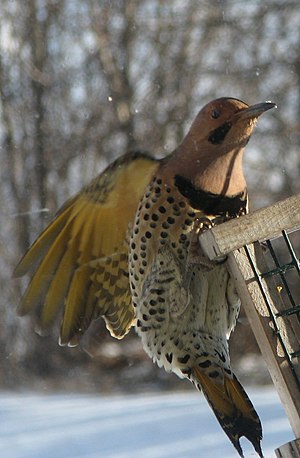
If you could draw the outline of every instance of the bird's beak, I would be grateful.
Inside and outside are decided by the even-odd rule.
[[[239,119],[251,119],[259,117],[264,112],[273,108],[277,108],[277,105],[272,102],[268,101],[266,102],[265,102],[253,105],[241,110],[236,113]]]

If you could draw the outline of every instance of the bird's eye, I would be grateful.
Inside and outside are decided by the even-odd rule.
[[[213,109],[215,110],[212,110],[211,115],[212,118],[216,119],[220,117],[220,113],[217,109]]]

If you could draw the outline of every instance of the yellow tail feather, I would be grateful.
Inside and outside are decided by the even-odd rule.
[[[263,457],[260,443],[262,438],[262,428],[260,420],[252,404],[242,386],[234,375],[230,377],[224,373],[223,383],[217,378],[212,378],[208,375],[196,367],[193,373],[199,383],[204,394],[224,431],[227,435],[237,450],[240,456],[243,457],[243,452],[239,442],[240,437],[245,436],[251,443],[259,456]]]

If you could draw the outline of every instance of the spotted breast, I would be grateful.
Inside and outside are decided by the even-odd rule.
[[[227,269],[223,264],[210,264],[204,261],[195,263],[190,258],[193,240],[198,222],[202,215],[200,211],[194,210],[174,185],[165,181],[162,176],[156,176],[149,185],[139,206],[130,240],[129,271],[130,282],[137,320],[136,329],[142,340],[145,350],[159,366],[175,373],[181,377],[187,377],[194,381],[192,369],[195,365],[206,371],[210,378],[223,377],[223,370],[231,374],[226,335],[227,338],[235,324],[240,302],[234,291]]]

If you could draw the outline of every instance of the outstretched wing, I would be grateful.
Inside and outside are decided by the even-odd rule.
[[[62,309],[63,311],[60,338],[60,344],[77,345],[80,337],[89,326],[92,321],[103,315],[107,326],[113,336],[121,338],[128,332],[135,318],[130,293],[128,275],[128,231],[133,222],[136,211],[144,190],[158,166],[158,161],[142,153],[130,153],[117,160],[80,192],[64,204],[54,219],[31,246],[15,269],[15,277],[34,272],[19,308],[20,316],[35,311],[38,331],[42,333],[52,326]]]

